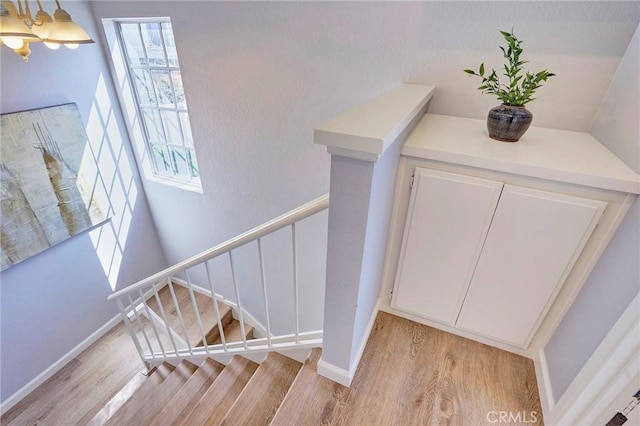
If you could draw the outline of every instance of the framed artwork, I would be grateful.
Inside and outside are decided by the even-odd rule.
[[[100,182],[95,160],[76,103],[0,115],[1,234],[1,270],[5,269],[90,228],[107,220],[110,209],[105,192],[96,189]]]

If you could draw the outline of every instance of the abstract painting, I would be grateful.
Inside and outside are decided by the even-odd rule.
[[[85,129],[76,104],[72,103],[58,106],[0,115],[1,223],[1,270],[5,269],[90,228],[106,220],[109,209],[108,201],[96,195],[105,192],[96,190],[98,172]]]

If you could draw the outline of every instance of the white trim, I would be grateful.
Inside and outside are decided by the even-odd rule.
[[[348,371],[329,363],[325,361],[321,358],[317,364],[317,373],[322,376],[342,385],[349,387],[354,376]]]
[[[551,412],[555,404],[555,399],[553,395],[547,361],[545,353],[543,349],[540,349],[533,358],[538,389],[542,410],[545,417]]]
[[[361,340],[358,350],[353,357],[348,370],[336,366],[326,361],[321,358],[317,364],[317,370],[318,374],[342,385],[349,387],[357,370],[360,361],[379,312],[380,299],[378,299]]]
[[[365,348],[379,312],[380,304],[380,300],[379,297],[373,310],[370,318],[366,328],[363,334],[358,350],[352,358],[350,365],[350,375],[352,379],[356,372],[361,358],[365,349]]]
[[[242,308],[242,319],[246,325],[250,325],[253,329],[253,334],[255,338],[265,338],[267,335],[266,328],[252,315],[245,309],[247,308]],[[232,315],[233,319],[240,321],[239,309],[237,309],[237,305],[230,305],[232,311]]]
[[[640,293],[634,299],[609,332],[548,415],[544,415],[547,424],[591,424],[598,418],[603,416],[616,395],[617,384],[624,382],[628,378],[640,373],[640,366],[637,361],[640,350],[640,339],[638,331],[640,327]]]
[[[4,415],[9,410],[39,386],[63,368],[63,367],[109,331],[121,321],[121,315],[118,313],[97,330],[46,369],[24,386],[0,404],[0,415]]]
[[[376,162],[380,158],[381,154],[377,153],[371,153],[339,147],[329,146],[328,145],[327,150],[328,154],[334,155],[370,162]]]

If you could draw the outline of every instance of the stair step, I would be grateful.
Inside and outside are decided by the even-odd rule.
[[[221,323],[224,331],[226,330],[233,320],[233,313],[230,307],[219,302],[219,310],[221,318]],[[218,325],[216,319],[214,324],[205,335],[206,341],[208,345],[216,344],[221,342],[220,337],[220,333]],[[197,346],[203,345],[205,343],[200,339],[197,344]]]
[[[193,374],[184,385],[157,415],[151,424],[160,426],[170,424],[175,420],[184,418],[193,408],[214,382],[221,372],[224,370],[225,366],[210,359],[206,359]]]
[[[295,379],[274,418],[271,425],[277,425],[288,426],[293,424],[298,425],[319,423],[326,415],[327,405],[321,405],[312,403],[318,393],[326,395],[335,395],[336,399],[335,406],[339,406],[343,391],[348,391],[348,388],[336,383],[317,374],[317,363],[321,356],[322,352],[320,348],[314,348]],[[309,392],[308,389],[313,389],[313,392]],[[300,409],[304,406],[304,410]]]
[[[238,342],[242,341],[242,332],[240,322],[234,319],[224,328],[224,334],[226,343]],[[247,340],[253,339],[253,327],[249,325],[245,324],[245,331]],[[221,343],[221,337],[217,336],[215,340],[210,344],[217,344]]]
[[[302,365],[298,362],[277,353],[271,353],[258,368],[223,420],[222,425],[268,425],[271,421],[288,391]]]
[[[145,376],[141,373],[136,374],[125,386],[106,403],[102,409],[95,414],[86,424],[91,425],[103,425],[114,416],[117,411],[131,399],[137,395],[151,392],[159,386],[168,378],[175,368],[168,364],[163,364],[154,369],[150,375]]]
[[[210,388],[209,388],[187,416],[180,424],[185,426],[211,424],[219,424],[224,418],[226,414],[258,368],[258,365],[240,356],[235,356],[218,376]]]
[[[196,370],[197,366],[187,361],[182,361],[168,377],[159,385],[146,386],[146,383],[111,417],[107,423],[109,425],[127,425],[147,423],[153,418],[188,380]]]
[[[210,297],[194,291],[194,298],[196,301],[196,306],[199,313],[202,325],[202,331],[201,331],[196,318],[196,313],[188,289],[180,285],[174,284],[173,287],[180,310],[186,328],[186,332],[189,342],[195,346],[202,344],[202,334],[204,332],[208,342],[217,336],[217,319],[213,305],[213,301]],[[158,292],[166,318],[171,328],[184,340],[184,330],[181,323],[168,286],[166,286]],[[223,325],[224,326],[231,321],[232,312],[228,305],[218,302],[218,307]],[[148,302],[149,307],[161,316],[160,310],[154,296]],[[210,332],[210,337],[206,335]]]

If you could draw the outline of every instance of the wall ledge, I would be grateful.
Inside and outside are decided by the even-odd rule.
[[[381,95],[321,124],[314,129],[314,140],[316,144],[326,145],[329,153],[371,162],[375,162],[398,137],[420,112],[433,95],[436,87],[414,84],[402,84]]]

